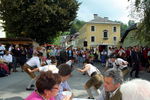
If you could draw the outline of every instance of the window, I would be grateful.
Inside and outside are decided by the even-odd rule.
[[[93,36],[91,36],[91,42],[95,42],[95,37]]]
[[[117,39],[117,37],[113,37],[113,40],[116,41]]]
[[[107,32],[105,30],[104,34],[104,38],[107,38],[108,36]]]
[[[95,26],[91,26],[91,31],[95,31]]]
[[[117,28],[115,27],[113,27],[113,32],[116,32],[117,30]]]
[[[106,40],[108,39],[108,32],[109,31],[105,30],[103,32],[103,39]]]
[[[87,41],[84,41],[84,47],[87,47],[88,46]]]

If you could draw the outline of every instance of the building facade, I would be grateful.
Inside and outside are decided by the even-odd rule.
[[[80,35],[78,37],[78,46],[80,47],[84,47],[88,48],[95,47],[103,45],[104,46],[116,46],[120,40],[120,23],[109,20],[108,17],[103,17],[105,18],[100,17],[96,14],[94,14],[94,19],[86,23],[79,31]]]

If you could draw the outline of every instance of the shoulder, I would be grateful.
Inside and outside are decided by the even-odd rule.
[[[120,89],[118,89],[113,97],[114,99],[115,100],[122,100],[122,95],[120,91]]]
[[[42,100],[42,99],[35,91],[31,93],[25,100]]]

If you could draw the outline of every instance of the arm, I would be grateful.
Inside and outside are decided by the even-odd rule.
[[[36,68],[32,70],[30,69],[27,70],[32,73],[33,72],[39,71],[39,68]]]
[[[127,65],[128,63],[129,62],[126,61],[122,62],[122,65]]]
[[[84,69],[82,69],[78,68],[77,71],[80,72],[85,72],[91,68],[89,66],[85,66]]]

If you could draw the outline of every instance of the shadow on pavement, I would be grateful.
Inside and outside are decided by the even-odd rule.
[[[0,98],[0,100],[23,100],[23,98],[17,96],[17,97],[5,98]]]

